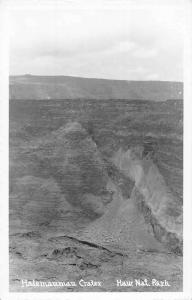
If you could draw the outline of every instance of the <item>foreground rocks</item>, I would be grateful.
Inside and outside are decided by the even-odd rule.
[[[12,242],[10,259],[11,273],[10,279],[11,291],[28,292],[40,292],[44,291],[63,292],[89,292],[95,291],[99,292],[110,291],[119,292],[148,291],[180,291],[182,287],[181,273],[182,263],[182,259],[177,256],[154,252],[140,252],[133,254],[123,255],[117,251],[102,247],[73,238],[66,236],[59,236],[55,237],[50,235],[46,240],[44,236],[36,236],[28,233],[23,236],[12,236]],[[147,280],[151,282],[153,278],[162,281],[166,279],[171,285],[166,287],[154,286],[118,286],[116,281],[134,281],[136,278],[142,281]],[[26,286],[22,284],[22,280],[51,283],[49,282],[74,282],[76,285],[68,285],[60,287],[50,287]],[[102,282],[101,286],[88,286],[79,284],[80,280],[86,282],[94,281],[95,282]]]

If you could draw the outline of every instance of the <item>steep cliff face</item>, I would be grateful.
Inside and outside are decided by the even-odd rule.
[[[122,188],[114,178],[108,182],[108,189],[113,192],[112,202],[107,207],[104,215],[88,226],[83,234],[83,238],[87,240],[91,240],[98,244],[106,245],[111,248],[117,249],[125,253],[132,253],[136,251],[150,251],[167,252],[172,251],[177,254],[182,254],[182,227],[181,218],[182,214],[181,209],[176,206],[173,197],[167,187],[161,174],[151,158],[153,155],[141,148],[137,148],[123,152],[122,148],[115,154],[112,160],[121,175],[122,173],[127,179],[134,181],[134,186],[131,190],[130,197],[122,196]]]
[[[157,167],[149,156],[142,157],[143,155],[143,149],[138,149],[135,151],[129,149],[128,151],[124,152],[120,149],[115,155],[113,159],[115,164],[127,177],[131,178],[136,182],[131,197],[143,213],[147,222],[151,224],[154,235],[156,238],[170,249],[179,254],[182,254],[182,207],[175,204],[175,199],[166,185],[163,177],[160,173]]]

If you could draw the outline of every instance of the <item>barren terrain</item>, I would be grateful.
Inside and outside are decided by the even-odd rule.
[[[173,100],[157,102],[145,100],[106,100],[100,101],[91,99],[39,100],[22,99],[16,100],[11,99],[10,105],[10,291],[17,291],[111,291],[182,291],[182,166],[183,162],[182,153],[183,146],[182,141],[183,132],[182,123],[182,100]],[[78,285],[65,287],[21,288],[21,279],[43,281],[75,281]],[[125,280],[148,279],[150,283],[153,278],[160,280],[168,280],[170,287],[146,286],[118,287],[116,283],[118,279]],[[81,287],[78,283],[81,278],[86,281],[92,280],[104,282],[101,287]]]

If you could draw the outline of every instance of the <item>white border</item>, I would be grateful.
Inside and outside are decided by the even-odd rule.
[[[0,191],[1,195],[0,202],[0,263],[0,298],[5,298],[3,295],[7,294],[8,288],[8,274],[9,270],[8,265],[8,214],[8,198],[9,200],[8,191],[8,123],[9,118],[8,115],[8,85],[9,87],[8,74],[9,67],[8,62],[9,45],[8,26],[8,12],[4,6],[0,1],[0,39],[1,43],[0,50],[0,166],[1,164],[0,173]]]
[[[192,41],[192,4],[191,0],[181,1],[185,7],[186,15],[185,43],[184,60],[184,291],[175,293],[155,292],[146,293],[139,292],[135,293],[131,292],[112,292],[114,293],[106,292],[102,293],[93,292],[85,293],[81,292],[77,293],[45,293],[41,292],[37,293],[9,293],[8,288],[8,189],[8,90],[8,80],[9,70],[8,66],[9,42],[8,36],[9,28],[9,9],[24,9],[28,8],[33,9],[46,9],[50,9],[56,5],[63,6],[67,9],[118,9],[127,8],[129,5],[137,7],[144,7],[152,5],[165,5],[165,1],[157,0],[137,0],[131,1],[121,0],[100,0],[96,1],[90,0],[63,1],[59,0],[33,0],[26,0],[10,1],[0,1],[0,40],[1,44],[0,49],[0,140],[0,153],[1,157],[0,170],[0,189],[1,193],[0,206],[0,235],[1,239],[0,250],[0,297],[2,300],[7,299],[20,300],[25,299],[56,299],[74,299],[83,300],[91,297],[94,299],[101,297],[114,300],[121,299],[147,299],[160,300],[164,299],[183,300],[187,300],[192,299],[192,286],[191,282],[192,276],[192,239],[191,235],[192,223],[191,219],[192,207],[191,203],[192,199],[192,104],[192,61],[191,57]],[[174,0],[166,0],[166,7],[174,4]]]

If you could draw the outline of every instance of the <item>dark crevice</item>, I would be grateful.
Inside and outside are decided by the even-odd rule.
[[[62,238],[66,238],[72,240],[72,241],[80,243],[88,246],[94,248],[101,250],[107,251],[109,253],[113,253],[117,255],[123,256],[127,256],[119,252],[109,250],[109,249],[100,245],[96,244],[92,242],[90,242],[83,240],[70,236],[62,236]],[[49,240],[51,240],[50,238]]]

